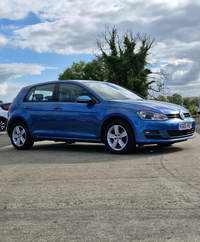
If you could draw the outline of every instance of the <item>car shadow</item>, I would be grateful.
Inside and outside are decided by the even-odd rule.
[[[31,150],[36,151],[52,151],[57,152],[63,151],[73,153],[73,152],[77,153],[78,152],[88,154],[88,153],[92,154],[96,153],[97,154],[117,155],[113,154],[107,150],[106,146],[103,144],[97,143],[99,144],[89,143],[76,143],[68,144],[60,142],[56,143],[49,142],[49,144],[46,142],[45,144],[41,142],[36,142],[31,149]],[[157,145],[147,145],[140,147],[136,146],[130,154],[124,154],[121,156],[140,155],[162,155],[177,152],[179,152],[184,149],[173,145],[168,147],[161,147]]]
[[[44,141],[40,142],[36,142],[31,149],[27,150],[17,150],[11,145],[5,146],[1,149],[2,157],[0,160],[0,166],[3,165],[19,164],[23,163],[30,164],[37,164],[35,163],[44,164],[75,164],[100,163],[128,161],[133,161],[133,162],[137,160],[162,156],[168,154],[172,154],[184,150],[181,146],[175,145],[170,147],[162,148],[155,145],[151,145],[140,147],[135,148],[132,153],[123,155],[119,155],[113,154],[108,150],[104,144],[84,143],[79,143],[69,144],[58,142],[60,143],[49,142]]]

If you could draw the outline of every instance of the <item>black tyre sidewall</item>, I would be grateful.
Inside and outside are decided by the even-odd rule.
[[[120,119],[116,119],[118,120],[111,121],[107,126],[104,132],[104,141],[106,146],[112,153],[117,154],[125,154],[129,153],[134,150],[135,144],[135,139],[133,131],[130,125],[127,121]],[[126,131],[128,135],[128,140],[127,144],[123,149],[119,151],[112,149],[108,143],[107,138],[107,134],[110,128],[115,125],[119,125],[123,127]]]
[[[14,124],[11,129],[10,136],[11,142],[14,147],[19,150],[26,150],[31,148],[34,142],[33,141],[30,136],[29,131],[27,127],[24,123],[20,122],[18,122]],[[12,134],[13,136],[13,131],[16,126],[22,126],[24,129],[26,133],[26,139],[25,143],[21,146],[17,146],[13,141]]]

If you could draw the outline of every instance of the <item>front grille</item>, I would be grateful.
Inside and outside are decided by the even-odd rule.
[[[174,137],[175,136],[179,137],[184,136],[189,136],[193,135],[193,134],[195,130],[193,127],[192,129],[188,130],[181,130],[183,131],[177,130],[173,130],[167,131],[169,135],[169,136]]]
[[[167,115],[168,119],[177,119],[175,118],[181,119],[180,114],[167,114],[166,117]],[[185,118],[190,118],[190,116],[191,118],[190,113],[184,113]]]

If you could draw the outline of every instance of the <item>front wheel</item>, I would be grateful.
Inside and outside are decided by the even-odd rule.
[[[23,150],[30,149],[34,143],[30,136],[28,129],[25,124],[21,122],[18,122],[12,126],[11,133],[11,142],[14,147],[19,150]]]
[[[107,147],[112,153],[119,154],[129,153],[134,149],[135,145],[135,140],[133,131],[130,125],[124,120],[119,119],[114,121],[113,121],[108,124],[105,130],[104,137],[105,143]]]

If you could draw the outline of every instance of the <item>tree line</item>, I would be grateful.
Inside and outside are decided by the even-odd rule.
[[[179,94],[176,93],[171,96],[167,96],[167,97],[163,95],[160,95],[156,98],[151,98],[151,100],[155,100],[160,101],[172,103],[182,106],[189,110],[190,114],[193,115],[197,115],[198,107],[198,102],[199,98],[197,97],[192,97],[194,98],[188,97],[184,98]]]

